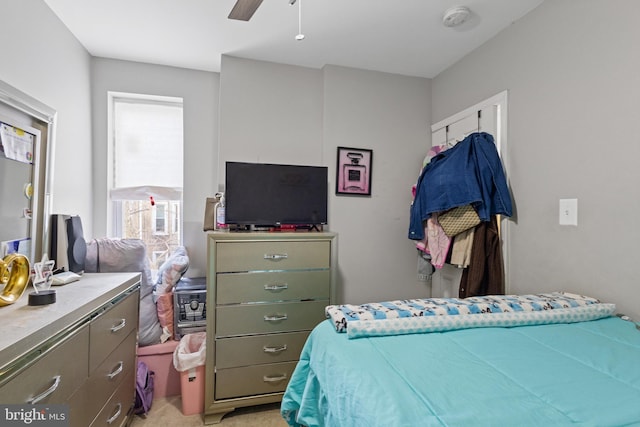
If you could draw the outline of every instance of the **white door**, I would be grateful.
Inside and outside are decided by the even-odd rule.
[[[432,125],[432,146],[446,144],[451,147],[473,132],[486,132],[494,136],[497,148],[508,175],[508,170],[506,160],[506,151],[507,95],[506,91],[460,112],[444,120]],[[436,271],[432,276],[432,297],[451,298],[458,297],[458,290],[463,270],[446,263],[443,268]],[[505,265],[505,276],[506,288],[508,289],[508,255],[507,224],[503,219],[501,226],[501,233],[503,241],[503,257]]]

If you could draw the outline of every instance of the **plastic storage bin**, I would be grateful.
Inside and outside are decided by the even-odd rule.
[[[145,362],[150,370],[154,371],[154,399],[159,398],[180,395],[181,389],[180,378],[180,374],[175,368],[172,362],[173,354],[179,343],[180,342],[171,340],[164,343],[141,347],[137,349],[138,360]]]

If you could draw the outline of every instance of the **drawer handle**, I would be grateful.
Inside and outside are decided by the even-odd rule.
[[[124,328],[126,324],[126,319],[122,318],[118,324],[111,327],[111,332],[114,333]]]
[[[111,424],[115,421],[117,420],[117,419],[120,415],[122,411],[122,404],[120,403],[118,403],[116,407],[117,407],[115,414],[108,419],[106,420],[107,424]]]
[[[62,376],[58,375],[53,377],[53,384],[46,390],[42,393],[34,397],[30,398],[27,402],[29,404],[36,404],[38,403],[53,393],[58,387],[61,381],[61,377]]]
[[[264,316],[264,320],[270,322],[274,322],[286,320],[288,318],[286,314],[277,314],[275,315],[266,315]]]
[[[264,289],[270,291],[276,291],[281,290],[288,289],[288,284],[286,283],[282,284],[266,284],[264,285]]]
[[[118,375],[123,371],[123,365],[124,365],[122,361],[119,361],[116,369],[115,369],[110,373],[107,376],[110,380],[117,376]]]
[[[287,349],[287,345],[285,344],[279,347],[269,347],[265,346],[263,347],[263,351],[266,353],[279,353],[286,350]]]
[[[263,381],[271,383],[283,381],[287,379],[287,375],[285,374],[280,374],[282,375],[274,376],[263,376]]]
[[[283,260],[288,258],[288,254],[284,253],[285,254],[264,254],[264,259],[268,260],[277,261]]]

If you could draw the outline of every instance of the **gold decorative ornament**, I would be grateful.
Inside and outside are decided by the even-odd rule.
[[[0,307],[12,304],[18,300],[24,292],[28,284],[30,276],[30,266],[28,258],[21,254],[14,253],[6,256],[0,262],[0,285],[4,286],[0,294]]]

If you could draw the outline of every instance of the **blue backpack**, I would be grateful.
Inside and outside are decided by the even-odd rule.
[[[136,376],[136,395],[134,409],[134,413],[140,415],[148,413],[151,408],[153,399],[154,379],[154,372],[148,369],[148,367],[143,361],[138,361]]]

